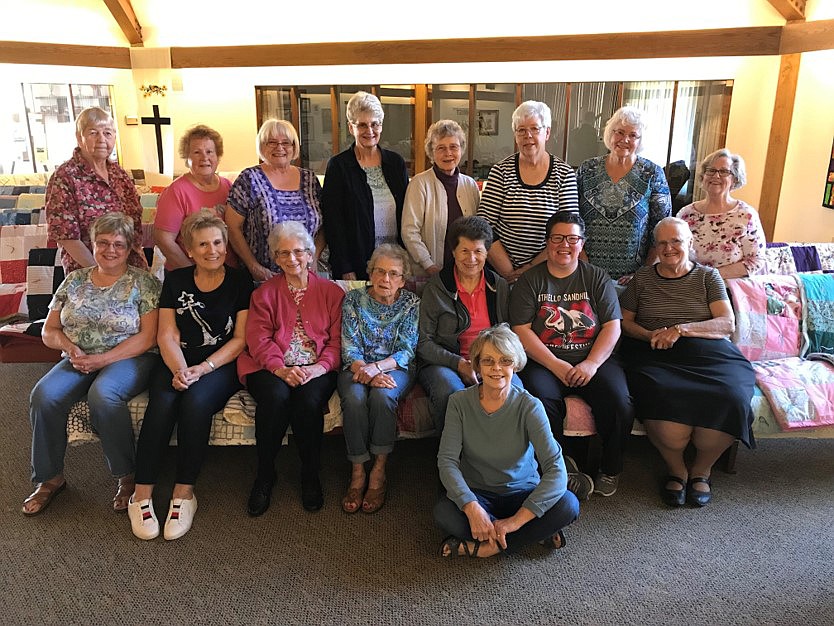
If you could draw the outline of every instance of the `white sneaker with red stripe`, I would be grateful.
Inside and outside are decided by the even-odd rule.
[[[130,520],[132,532],[137,537],[143,540],[150,540],[156,538],[159,534],[160,530],[158,520],[155,514],[152,499],[147,499],[134,502],[133,496],[131,496],[128,503],[128,516]]]
[[[165,523],[163,536],[167,540],[174,540],[180,538],[190,530],[197,507],[197,500],[195,495],[190,499],[172,499],[170,503],[168,515]]]

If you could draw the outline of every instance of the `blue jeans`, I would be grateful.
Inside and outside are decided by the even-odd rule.
[[[387,372],[395,381],[398,386],[392,389],[371,387],[360,383],[353,382],[353,373],[348,370],[340,372],[338,378],[338,388],[343,414],[343,427],[348,459],[353,463],[363,463],[370,459],[370,454],[389,454],[393,449],[397,434],[396,413],[399,399],[407,393],[413,382],[414,376],[410,371],[398,369]]]
[[[506,535],[507,553],[517,550],[525,545],[547,539],[576,520],[579,515],[579,502],[574,494],[567,491],[553,506],[540,517],[535,517],[516,531]],[[532,490],[523,489],[501,494],[485,491],[473,490],[478,502],[493,521],[510,517],[518,511]],[[468,518],[451,499],[443,495],[437,502],[434,509],[434,517],[437,524],[445,534],[469,541],[473,540]]]
[[[242,387],[237,376],[235,361],[221,366],[203,376],[186,390],[180,391],[174,389],[171,383],[173,375],[167,365],[161,359],[150,380],[149,400],[142,424],[136,450],[136,484],[155,485],[174,427],[177,426],[177,465],[175,482],[179,484],[194,485],[204,460],[209,441],[214,414],[223,409],[229,398]]]
[[[30,395],[30,419],[32,427],[32,478],[34,482],[43,482],[63,473],[67,438],[67,419],[72,405],[86,396],[93,428],[100,438],[107,463],[112,475],[119,478],[134,472],[135,442],[131,418],[126,402],[147,388],[149,375],[160,359],[156,353],[145,353],[138,356],[117,361],[96,372],[85,374],[75,370],[66,358],[55,365],[35,386]]]
[[[428,396],[431,416],[438,436],[442,433],[445,423],[445,417],[449,396],[453,393],[464,389],[469,385],[465,385],[458,372],[448,367],[440,365],[427,365],[420,368],[418,375],[418,381]],[[524,385],[518,375],[513,374],[512,384],[522,390]]]

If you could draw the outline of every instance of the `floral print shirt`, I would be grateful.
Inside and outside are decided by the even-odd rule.
[[[142,231],[142,209],[136,187],[126,172],[117,163],[107,160],[109,183],[100,177],[81,155],[80,148],[76,147],[70,160],[59,166],[51,176],[47,187],[45,205],[50,241],[79,240],[92,250],[89,232],[93,220],[107,213],[121,211],[134,220],[134,238],[137,243],[128,260],[129,265],[144,269],[148,268],[147,260],[141,249]],[[61,262],[66,274],[81,267],[65,250],[61,249]]]
[[[400,368],[407,370],[414,359],[418,338],[419,298],[412,292],[401,289],[397,299],[390,305],[382,304],[371,297],[367,288],[353,289],[346,295],[342,308],[342,321],[341,334],[343,367],[348,370],[352,362],[358,360],[369,362],[377,361],[390,357],[394,358]]]
[[[613,279],[632,274],[646,262],[646,258],[652,245],[652,233],[655,226],[660,220],[671,215],[672,203],[669,189],[664,172],[657,164],[639,156],[628,174],[615,183],[608,174],[605,166],[607,155],[585,160],[576,172],[579,192],[579,212],[586,224],[585,244],[584,249],[591,263],[606,270]]]
[[[677,217],[687,222],[693,235],[693,246],[696,260],[700,263],[717,269],[738,262],[743,263],[749,275],[766,273],[765,246],[765,238],[757,211],[742,201],[738,201],[737,206],[726,212],[711,214],[701,213],[692,203],[679,211]]]
[[[316,363],[318,359],[316,344],[305,331],[303,321],[301,315],[301,309],[300,304],[306,292],[306,288],[297,288],[288,284],[290,293],[295,303],[298,307],[295,321],[289,345],[284,355],[284,359],[285,365],[289,367],[294,366],[310,365]]]
[[[244,218],[243,233],[252,253],[259,264],[275,273],[280,271],[270,253],[267,242],[268,236],[275,225],[287,221],[297,221],[303,224],[311,236],[315,237],[322,223],[320,203],[322,188],[315,174],[308,169],[300,168],[301,177],[299,190],[290,191],[279,190],[274,187],[260,166],[255,166],[243,170],[235,181],[229,193],[228,201],[233,210]]]
[[[110,287],[99,287],[94,285],[91,278],[94,267],[88,267],[71,272],[59,286],[49,306],[50,310],[60,311],[60,318],[64,334],[76,345],[89,354],[99,354],[109,351],[126,339],[140,332],[140,317],[158,307],[161,289],[161,284],[156,278],[146,271],[131,267]]]

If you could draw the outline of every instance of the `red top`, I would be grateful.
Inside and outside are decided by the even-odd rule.
[[[457,267],[454,271],[455,282],[461,303],[465,306],[469,313],[471,320],[469,327],[460,334],[459,339],[461,355],[464,359],[469,359],[469,348],[480,331],[491,326],[487,307],[485,288],[485,279],[483,271],[478,285],[471,295],[462,287],[458,277]]]

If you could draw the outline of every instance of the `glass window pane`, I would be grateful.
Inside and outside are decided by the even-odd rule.
[[[74,117],[77,117],[83,109],[91,107],[98,107],[108,112],[115,120],[115,114],[112,108],[110,89],[110,85],[72,84],[70,87]]]
[[[380,145],[401,155],[405,161],[410,174],[414,176],[414,143],[413,139],[414,129],[414,85],[381,85],[378,92],[385,116]]]
[[[617,101],[618,82],[596,82],[594,83],[576,83],[571,85],[567,157],[566,161],[576,169],[584,160],[608,153],[602,138],[605,124],[616,109]]]
[[[437,84],[431,86],[431,104],[429,124],[441,120],[447,119],[457,122],[461,127],[467,139],[467,144],[461,157],[460,170],[469,175],[473,173],[467,168],[471,153],[469,143],[469,84]],[[415,149],[422,149],[423,141],[419,141]]]
[[[533,100],[545,103],[551,110],[552,117],[551,136],[545,145],[548,152],[564,160],[565,154],[565,117],[567,94],[567,83],[542,83],[540,84],[524,84],[522,91],[522,101]]]
[[[23,98],[23,93],[14,89],[8,89],[0,101],[0,174],[21,173],[35,173],[32,151],[27,123],[26,108]]]
[[[55,167],[68,159],[77,145],[74,120],[70,107],[69,85],[65,84],[24,84],[23,90],[28,119],[29,131],[34,150],[35,171],[54,171]]]
[[[674,87],[674,81],[624,82],[623,106],[635,106],[643,112],[646,127],[642,139],[642,156],[663,167],[667,166],[667,154],[669,145]]]
[[[300,103],[299,133],[301,146],[301,165],[321,175],[325,174],[327,162],[333,153],[332,128],[332,112],[330,90],[330,86],[306,86],[298,88]]]
[[[340,152],[346,149],[353,143],[354,139],[348,127],[346,115],[346,106],[349,99],[358,91],[365,91],[371,94],[372,90],[370,85],[344,85],[336,87],[339,106],[339,139],[340,143],[338,151]]]
[[[487,179],[491,166],[515,152],[515,144],[512,126],[512,114],[516,107],[515,98],[515,84],[477,84],[475,92],[475,123],[474,144],[471,151],[473,162],[473,176],[477,179]]]

